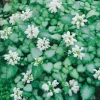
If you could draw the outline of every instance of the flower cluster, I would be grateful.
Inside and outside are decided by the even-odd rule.
[[[0,38],[6,40],[4,39],[8,39],[9,34],[13,33],[11,31],[11,27],[7,27],[9,28],[5,28],[4,30],[0,30]]]
[[[94,69],[95,74],[93,75],[96,80],[97,78],[100,82],[100,67],[99,70]]]
[[[27,8],[26,11],[22,11],[21,18],[23,21],[27,20],[32,17],[32,11],[29,11],[31,10]]]
[[[42,57],[38,57],[40,58],[35,58],[34,66],[37,66],[43,63],[43,61]]]
[[[50,47],[50,43],[48,38],[47,40],[45,37],[43,39],[39,38],[38,37],[37,46],[40,50],[41,51],[48,49]]]
[[[56,13],[57,11],[57,9],[61,9],[62,4],[63,3],[58,0],[52,0],[48,6],[49,6],[49,11],[50,9],[51,13]]]
[[[81,47],[80,49],[78,45],[74,45],[76,46],[72,48],[72,52],[71,50],[68,51],[68,55],[69,54],[73,53],[74,57],[76,57],[81,60],[82,60],[82,59],[85,55],[86,54],[82,53],[82,50],[85,48]]]
[[[69,88],[69,92],[68,90],[69,97],[70,95],[71,97],[74,92],[76,94],[79,90],[79,86],[77,81],[73,79],[69,81],[69,82],[70,83],[66,82],[66,86],[70,87]]]
[[[84,20],[85,15],[84,14],[81,16],[77,13],[75,17],[73,19],[72,17],[72,22],[73,26],[75,23],[77,27],[79,30],[80,26],[84,26],[85,24],[84,23],[88,21],[85,19]]]
[[[66,46],[73,45],[75,44],[73,43],[77,41],[78,40],[74,39],[75,35],[73,32],[72,36],[69,31],[67,33],[62,35],[62,37],[66,44]]]
[[[13,13],[11,17],[10,15],[10,21],[9,22],[13,25],[17,24],[16,23],[16,19],[18,18],[19,19],[20,18],[20,14],[16,13],[14,15]]]
[[[33,72],[31,70],[27,70],[27,72],[26,73],[22,73],[23,76],[24,74],[24,79],[23,77],[22,82],[26,83],[24,82],[29,83],[32,81],[33,81],[33,77],[31,73]]]
[[[24,92],[19,89],[21,88],[16,88],[16,86],[13,90],[14,94],[9,95],[12,97],[14,97],[14,100],[22,100],[22,93]]]
[[[49,80],[48,83],[44,83],[42,86],[42,89],[47,93],[47,97],[49,97],[53,96],[54,93],[59,93],[61,91],[60,88],[56,88],[56,87],[59,83],[58,84],[57,80],[55,80],[51,83]]]
[[[20,57],[19,57],[17,52],[12,52],[14,51],[9,50],[9,54],[5,54],[4,57],[5,60],[7,60],[9,64],[13,65],[17,64],[20,59]]]
[[[33,25],[32,26],[28,25],[28,27],[25,32],[26,35],[27,33],[27,38],[32,39],[32,38],[36,38],[38,36],[39,32],[38,28]]]

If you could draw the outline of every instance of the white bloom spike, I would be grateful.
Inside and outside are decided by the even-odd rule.
[[[37,37],[39,33],[38,27],[33,26],[35,25],[30,26],[32,25],[28,25],[28,27],[25,32],[26,35],[27,33],[27,38],[31,39],[36,38],[37,38]]]
[[[8,61],[8,63],[12,65],[16,65],[20,59],[20,57],[18,57],[18,53],[16,52],[14,52],[10,50],[9,53],[10,54],[5,54],[4,57],[4,59]]]
[[[85,15],[84,14],[81,16],[77,13],[75,17],[73,18],[72,19],[72,24],[75,25],[75,23],[77,27],[79,30],[80,26],[84,26],[86,24],[84,23],[88,21],[85,19],[84,20]]]
[[[100,69],[98,70],[94,69],[95,74],[93,75],[96,80],[97,78],[100,82]]]
[[[61,9],[62,3],[61,1],[57,0],[52,0],[49,5],[49,9],[51,12],[52,13],[56,13],[58,9]]]

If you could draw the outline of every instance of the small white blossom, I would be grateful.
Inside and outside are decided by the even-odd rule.
[[[68,82],[66,82],[66,86],[70,87],[69,88],[69,92],[68,90],[69,97],[70,95],[71,97],[74,92],[76,94],[79,90],[79,86],[77,81],[73,79],[74,80],[70,80],[68,84]]]
[[[23,77],[22,82],[26,83],[24,82],[29,83],[32,81],[33,81],[32,71],[31,70],[27,70],[27,72],[26,73],[22,73],[23,76],[24,74],[24,79]]]
[[[82,51],[84,48],[83,47],[79,48],[79,46],[75,45],[76,46],[72,48],[72,52],[74,55],[74,57],[76,57],[81,60],[82,60],[82,59],[85,55],[86,54],[82,53]]]
[[[23,21],[27,20],[32,17],[32,11],[29,11],[31,10],[27,8],[26,11],[22,11],[21,18]]]
[[[28,25],[28,27],[25,32],[26,35],[27,33],[27,38],[32,39],[33,38],[37,38],[37,37],[39,33],[38,27],[35,27],[33,24],[32,26]]]
[[[4,30],[0,30],[0,38],[5,39],[3,40],[8,39],[9,34],[13,33],[11,31],[11,27],[7,27],[9,28],[5,28]]]
[[[24,92],[19,89],[21,88],[16,88],[16,86],[13,90],[14,94],[9,95],[12,97],[14,97],[14,100],[22,100],[22,93]]]
[[[52,83],[52,86],[55,87],[60,83],[56,81],[58,80],[54,80]]]
[[[13,13],[11,17],[10,15],[10,21],[9,22],[13,25],[15,25],[16,21],[15,23],[15,19],[20,18],[20,15],[17,13],[14,14]]]
[[[45,82],[42,86],[42,89],[47,93],[47,97],[51,98],[49,97],[53,96],[54,93],[58,93],[62,90],[60,88],[56,88],[56,87],[59,83],[58,84],[57,80],[55,80],[51,83],[49,80],[46,85],[46,83]]]
[[[93,75],[96,80],[97,78],[100,82],[100,67],[99,70],[94,69],[95,74]]]
[[[72,36],[69,31],[65,34],[63,35],[62,36],[62,37],[66,44],[66,46],[73,45],[75,44],[73,43],[77,41],[78,40],[74,39],[75,35],[73,32]]]
[[[14,52],[10,50],[9,53],[10,54],[5,54],[4,57],[4,59],[8,61],[9,64],[13,65],[17,64],[20,59],[20,57],[18,57],[18,53],[16,52]]]
[[[38,65],[43,63],[43,61],[42,57],[38,57],[40,58],[35,58],[34,66],[38,66]]]
[[[53,96],[53,91],[52,93],[51,91],[47,93],[47,97],[49,97]]]
[[[52,0],[48,6],[49,6],[49,11],[50,9],[51,13],[56,13],[59,8],[60,10],[62,6],[62,2],[58,0]]]
[[[39,38],[38,39],[37,44],[37,48],[41,49],[39,50],[42,51],[48,49],[50,47],[50,43],[48,38],[47,40],[45,37],[43,39]]]
[[[49,89],[49,84],[48,86],[45,82],[42,86],[42,88],[44,91],[48,91]]]
[[[76,25],[79,30],[80,26],[84,26],[86,24],[84,23],[88,21],[85,19],[84,20],[85,15],[84,14],[81,16],[77,13],[75,17],[73,18],[72,19],[72,24],[76,24]]]

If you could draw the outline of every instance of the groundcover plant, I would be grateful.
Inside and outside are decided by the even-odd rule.
[[[11,0],[11,2],[5,4],[3,8],[0,8],[0,100],[97,100],[95,95],[96,87],[100,86],[100,1],[98,0],[40,0]]]

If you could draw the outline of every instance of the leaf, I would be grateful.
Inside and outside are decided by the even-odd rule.
[[[24,88],[24,91],[31,92],[32,90],[32,85],[31,84],[27,84]]]
[[[49,49],[51,50],[47,50],[44,54],[47,58],[52,58],[55,54],[55,50]]]
[[[13,7],[9,4],[11,3],[6,3],[3,10],[5,12],[10,12],[12,8]]]
[[[72,17],[72,15],[71,14],[67,14],[62,16],[61,15],[60,21],[65,24],[70,25],[71,25]]]
[[[42,65],[44,70],[48,73],[52,73],[51,72],[53,68],[53,64],[49,62],[46,64],[44,64]]]
[[[61,73],[59,72],[54,73],[52,74],[53,78],[61,82],[63,80],[61,76]]]
[[[80,8],[80,1],[78,1],[71,7],[77,10]]]
[[[42,66],[37,66],[39,67],[33,66],[32,67],[32,74],[34,79],[35,79],[39,78],[43,71],[43,70]]]
[[[17,83],[17,87],[19,88],[23,88],[24,86],[23,82],[21,81]]]
[[[31,48],[31,51],[30,51],[33,58],[36,58],[42,55],[42,51],[41,51],[37,48]]]
[[[21,0],[22,4],[25,4],[23,5],[27,4],[27,0]]]
[[[77,71],[81,73],[85,72],[86,70],[86,68],[82,65],[78,65],[77,67]]]
[[[98,24],[97,22],[96,29],[97,30],[99,31],[100,29],[100,21]]]
[[[62,67],[62,62],[60,60],[58,63],[57,61],[54,65],[54,68],[58,70],[60,70]]]
[[[37,0],[37,3],[42,4],[43,4],[43,0]]]
[[[78,79],[79,77],[79,75],[77,71],[75,70],[77,69],[73,69],[70,73],[70,76],[73,78]]]
[[[9,65],[8,67],[7,65],[7,69],[5,74],[6,74],[8,79],[14,76],[14,74],[15,76],[18,70],[18,67],[17,66],[13,66]]]
[[[92,86],[90,86],[86,84],[84,86],[83,84],[83,88],[82,86],[80,93],[81,91],[81,94],[82,100],[89,100],[91,97],[91,95],[92,97],[95,92],[95,88]]]
[[[54,97],[54,100],[64,100],[62,94],[58,93],[56,93]]]
[[[67,95],[65,96],[65,100],[78,100],[78,95],[74,94],[71,96]]]
[[[3,52],[5,48],[4,44],[1,42],[0,43],[0,52]]]
[[[59,34],[53,34],[55,35],[51,35],[51,37],[52,39],[60,41],[61,39],[61,35]]]
[[[10,40],[16,43],[18,42],[18,34],[12,33],[14,34],[12,34],[9,36]]]
[[[87,18],[91,17],[95,15],[98,16],[100,14],[97,12],[93,9],[94,10],[89,11],[86,16],[86,18]]]
[[[28,26],[28,23],[23,23],[25,24],[18,25],[19,30],[24,33],[26,30]]]
[[[36,2],[36,0],[30,0],[30,3],[32,3]]]
[[[66,85],[63,89],[66,94],[69,92],[69,87],[67,86]]]
[[[71,65],[71,62],[69,58],[66,58],[63,63],[65,67],[67,64],[68,66]]]
[[[48,28],[49,32],[53,33],[52,32],[56,29],[56,26],[49,26],[49,30]]]

